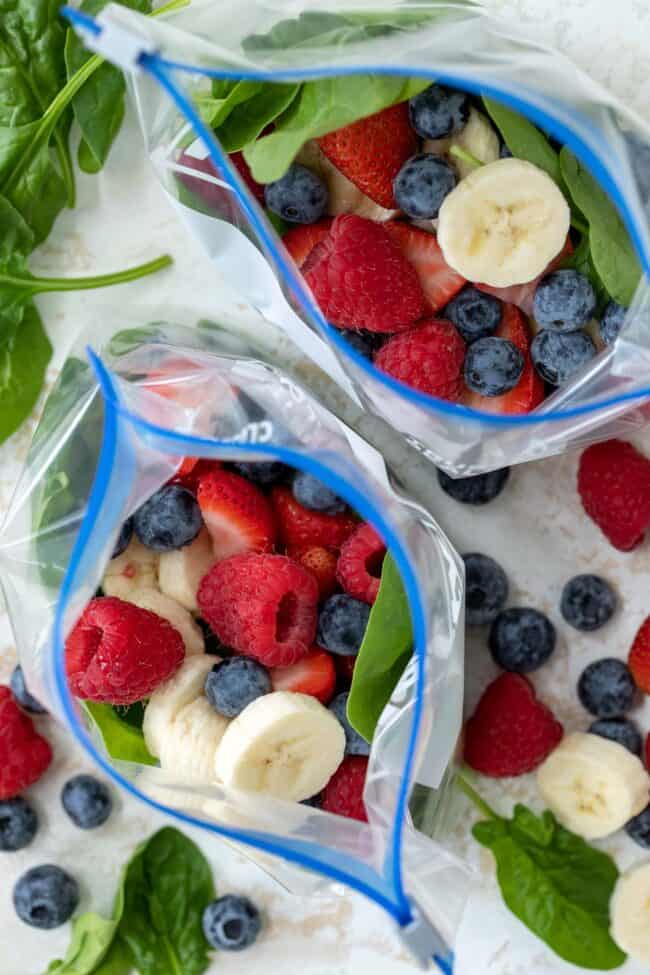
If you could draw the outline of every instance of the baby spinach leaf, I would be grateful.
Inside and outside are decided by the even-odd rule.
[[[147,749],[141,728],[129,721],[123,720],[118,711],[108,704],[89,701],[84,701],[83,707],[99,732],[107,752],[113,758],[120,760],[155,766],[158,762]]]
[[[84,913],[72,921],[72,938],[65,957],[61,960],[52,962],[47,969],[47,975],[90,975],[97,971],[97,967],[105,958],[113,942],[119,921],[112,919],[106,919],[94,913]]]
[[[212,96],[200,95],[196,97],[196,104],[204,121],[213,128],[217,128],[230,114],[237,106],[253,97],[263,88],[263,82],[243,80],[229,84],[223,95],[215,95],[213,92],[222,90],[219,86],[215,89],[214,81],[212,87]]]
[[[301,86],[297,84],[268,84],[263,85],[262,90],[243,103],[219,125],[215,127],[216,133],[225,151],[232,152],[240,150],[258,137],[263,130],[285,112],[297,96]]]
[[[30,301],[21,311],[19,323],[11,322],[6,327],[0,315],[0,442],[8,438],[30,413],[36,402],[43,385],[47,366],[52,354],[52,348],[35,305]]]
[[[544,134],[532,123],[522,115],[507,108],[491,98],[483,97],[483,102],[486,110],[497,127],[506,145],[514,156],[532,163],[545,171],[563,189],[559,157]]]
[[[400,574],[391,555],[387,554],[384,560],[379,593],[371,611],[365,635],[356,662],[347,707],[348,718],[353,726],[367,741],[371,741],[379,718],[412,654],[412,632],[410,610]]]
[[[0,128],[0,192],[22,216],[32,229],[35,245],[43,241],[49,234],[56,218],[66,202],[66,190],[62,177],[53,163],[49,146],[45,143],[30,158],[28,163],[21,168],[19,162],[28,150],[32,139],[39,126],[38,120],[19,127]]]
[[[88,975],[129,975],[133,970],[133,960],[129,950],[126,944],[118,938],[116,938],[99,966],[91,971],[93,972]]]

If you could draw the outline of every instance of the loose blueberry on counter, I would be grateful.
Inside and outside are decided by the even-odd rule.
[[[31,843],[38,830],[38,818],[34,808],[23,798],[18,796],[11,799],[0,801],[0,851],[7,852],[14,852],[24,848]]]
[[[14,887],[13,894],[13,903],[19,918],[29,925],[43,929],[52,929],[58,927],[68,921],[79,903],[79,891],[77,883],[67,872],[55,865],[45,864],[30,869],[19,878]]]
[[[328,203],[328,189],[322,179],[305,166],[293,162],[287,172],[279,180],[269,183],[265,188],[265,201],[268,208],[274,213],[291,223],[311,224],[317,221],[325,214]]]
[[[366,631],[370,610],[370,605],[345,594],[335,594],[325,601],[319,613],[317,643],[332,653],[351,656],[358,653]]]
[[[505,670],[523,674],[531,673],[543,665],[555,650],[556,634],[554,626],[544,614],[534,609],[517,607],[504,610],[496,617],[489,634],[488,643],[490,651],[496,663]]]
[[[46,714],[47,712],[37,699],[32,696],[27,689],[21,665],[17,665],[12,672],[10,679],[10,687],[13,695],[18,704],[25,710],[33,714]]]
[[[578,330],[588,323],[595,313],[597,301],[593,287],[587,277],[572,269],[556,270],[542,278],[535,291],[533,302],[533,317],[541,328],[563,332],[569,332]]]
[[[587,666],[580,676],[578,684],[578,696],[584,708],[599,718],[613,718],[622,716],[633,706],[635,695],[635,683],[629,670],[624,662],[616,658],[603,658]]]
[[[130,543],[133,533],[134,528],[133,523],[133,517],[129,517],[122,525],[117,539],[115,544],[111,558],[115,558],[124,552]]]
[[[466,624],[472,626],[488,624],[493,622],[505,605],[508,593],[508,582],[505,572],[494,559],[479,553],[470,553],[463,556],[465,567],[466,589],[465,618]]]
[[[252,482],[264,487],[270,486],[286,478],[289,470],[287,466],[281,462],[273,461],[263,461],[259,462],[233,462],[232,467],[239,474]]]
[[[344,510],[346,506],[344,501],[328,487],[312,475],[305,472],[298,472],[294,478],[292,486],[292,492],[295,499],[305,508],[329,514],[335,514]]]
[[[479,339],[469,346],[465,357],[464,368],[464,380],[469,389],[481,395],[492,397],[502,395],[515,387],[521,378],[525,363],[524,357],[519,349],[509,340],[491,336]]]
[[[482,474],[456,478],[452,478],[445,472],[439,469],[437,473],[439,484],[445,493],[459,503],[474,505],[484,505],[495,499],[502,491],[506,484],[511,470],[508,467]]]
[[[607,623],[614,613],[616,608],[616,596],[610,585],[601,577],[590,574],[583,574],[573,578],[566,583],[562,592],[560,607],[562,615],[566,622],[578,630],[587,632],[595,630]]]
[[[596,348],[590,336],[583,332],[560,333],[542,329],[535,337],[531,345],[530,353],[535,369],[544,381],[554,386],[562,386],[577,372],[587,364],[596,354]]]
[[[478,339],[492,334],[501,323],[503,308],[501,301],[493,296],[482,292],[472,286],[468,285],[461,290],[446,307],[442,317],[448,318],[456,327],[465,341],[471,343]]]
[[[352,726],[347,717],[347,703],[350,693],[346,691],[339,694],[332,700],[328,707],[338,720],[344,729],[346,741],[345,752],[346,755],[370,755],[370,745]]]
[[[602,318],[599,324],[599,330],[602,341],[607,345],[613,344],[616,340],[623,326],[627,312],[626,308],[612,300],[605,307]]]
[[[611,719],[600,719],[592,723],[588,730],[592,733],[619,743],[633,753],[640,756],[642,747],[642,736],[634,724],[626,718],[615,718]]]
[[[414,219],[432,219],[438,216],[439,210],[445,198],[456,187],[457,177],[452,166],[440,157],[429,153],[422,153],[412,157],[403,164],[393,183],[393,190],[396,204],[405,214]]]
[[[624,827],[625,831],[630,838],[640,846],[645,849],[650,849],[650,804],[647,807],[629,821]]]
[[[84,774],[79,774],[66,782],[61,794],[61,801],[65,811],[76,826],[86,830],[99,827],[108,819],[112,811],[113,804],[111,795],[108,789],[102,782],[90,775]]]
[[[194,495],[187,489],[177,484],[170,484],[161,488],[146,501],[134,515],[134,532],[142,544],[154,551],[163,552],[180,548],[192,542],[200,532],[203,522],[199,506]]]
[[[470,98],[465,92],[453,90],[437,84],[433,84],[409,100],[409,115],[412,127],[423,139],[439,139],[460,131],[468,121],[470,109]]]
[[[252,658],[241,656],[233,656],[216,664],[208,674],[204,686],[206,697],[214,709],[227,718],[233,718],[240,714],[248,704],[271,691],[271,681],[267,668]]]
[[[240,951],[250,946],[256,941],[262,926],[260,913],[256,906],[245,896],[225,895],[211,902],[204,910],[202,920],[203,931],[206,939],[213,948],[228,951]]]

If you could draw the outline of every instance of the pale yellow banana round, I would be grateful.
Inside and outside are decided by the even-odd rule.
[[[204,527],[199,534],[190,544],[178,549],[162,553],[158,562],[158,585],[161,591],[191,612],[198,612],[197,593],[201,580],[215,562],[211,537]]]
[[[628,871],[619,877],[610,903],[611,935],[616,944],[634,960],[650,965],[650,861]]]
[[[130,593],[128,600],[136,606],[154,613],[168,621],[180,634],[185,645],[186,655],[202,654],[205,650],[204,638],[202,632],[188,611],[176,601],[153,587],[138,589]]]
[[[143,724],[143,732],[146,745],[151,754],[158,757],[161,751],[165,735],[182,709],[203,695],[206,677],[219,658],[206,654],[187,656],[178,671],[168,680],[162,683],[152,694],[145,709]]]
[[[143,546],[134,536],[123,553],[109,562],[106,568],[102,584],[102,589],[106,595],[130,601],[131,594],[142,588],[158,588],[157,575],[158,554]]]
[[[181,709],[162,735],[159,756],[161,768],[177,773],[180,778],[196,779],[207,783],[215,779],[214,764],[216,751],[229,723],[228,719],[219,714],[212,706],[202,691],[200,695]]]

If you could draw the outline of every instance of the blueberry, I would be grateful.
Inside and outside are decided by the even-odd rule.
[[[286,465],[280,462],[272,461],[262,461],[260,462],[233,462],[232,466],[235,471],[246,479],[263,487],[267,487],[280,481],[286,479],[289,469]]]
[[[213,948],[229,951],[240,951],[252,945],[257,939],[262,925],[260,913],[254,904],[245,896],[225,895],[211,902],[204,910],[202,920],[203,931],[206,939]]]
[[[129,517],[122,525],[112,553],[111,558],[115,558],[124,552],[130,543],[133,533],[134,528],[133,523],[133,517]]]
[[[346,594],[336,594],[325,601],[319,614],[317,643],[333,653],[350,656],[357,655],[364,637],[370,612],[369,605]]]
[[[80,774],[68,780],[64,786],[61,795],[61,801],[65,811],[76,826],[82,829],[93,829],[102,825],[110,816],[113,804],[111,795],[107,787],[93,776],[85,774]]]
[[[613,344],[618,337],[625,320],[628,309],[612,300],[605,307],[602,318],[599,325],[599,330],[602,341],[607,345]]]
[[[494,337],[487,337],[476,340],[467,350],[464,365],[464,380],[469,389],[484,396],[498,396],[514,388],[520,380],[524,367],[524,358],[520,350],[510,340]]]
[[[630,820],[624,827],[625,831],[630,838],[640,846],[646,849],[650,849],[650,804],[644,810]]]
[[[590,336],[583,332],[560,333],[542,329],[534,338],[530,350],[535,369],[544,381],[554,386],[564,385],[573,375],[590,361],[596,354],[596,348]]]
[[[268,670],[254,659],[243,656],[233,656],[216,664],[208,674],[205,683],[205,694],[212,707],[225,717],[232,718],[240,714],[248,704],[271,691],[271,682]]]
[[[564,587],[562,593],[560,607],[562,615],[566,621],[577,630],[588,631],[596,630],[610,620],[616,608],[616,596],[609,584],[599,576],[588,574],[583,574],[575,577],[568,581]]]
[[[635,684],[628,668],[624,662],[616,658],[603,658],[587,666],[581,675],[578,684],[578,695],[584,708],[599,718],[611,718],[623,716],[633,705],[635,694]]]
[[[329,705],[329,709],[336,717],[344,729],[346,742],[345,750],[345,754],[352,755],[370,755],[370,744],[352,727],[347,717],[347,704],[349,693],[346,691],[339,694],[333,699]]]
[[[450,89],[437,84],[433,84],[409,100],[409,114],[412,127],[424,139],[439,139],[460,131],[468,121],[470,109],[470,99],[466,93]]]
[[[463,555],[465,566],[466,592],[465,620],[467,625],[480,625],[492,623],[504,606],[508,595],[508,582],[505,573],[499,564],[490,557],[477,553]]]
[[[489,634],[488,645],[495,662],[505,670],[525,674],[535,671],[547,661],[555,649],[556,635],[554,626],[544,614],[532,608],[510,608],[501,612],[494,621]]]
[[[14,798],[0,801],[0,851],[11,852],[17,851],[29,845],[38,831],[38,817],[32,806],[23,798],[19,796]]]
[[[77,882],[67,872],[55,865],[45,864],[30,869],[19,878],[14,887],[13,894],[13,903],[19,918],[29,925],[43,929],[50,929],[58,927],[68,921],[79,903],[79,892]]]
[[[587,324],[594,314],[597,304],[596,296],[592,285],[587,277],[572,269],[564,269],[552,272],[542,278],[535,291],[533,302],[533,317],[542,328],[565,332],[575,331]]]
[[[383,345],[387,337],[386,335],[378,333],[374,333],[364,330],[338,329],[339,332],[347,342],[350,345],[359,353],[366,358],[372,360],[375,354]]]
[[[640,756],[642,747],[642,737],[635,725],[626,718],[615,718],[611,719],[600,719],[592,723],[588,732],[614,741],[620,744],[636,755]]]
[[[265,188],[265,201],[268,208],[286,221],[294,223],[309,224],[316,222],[325,214],[328,203],[328,189],[322,179],[305,166],[293,162],[285,174],[279,180],[269,183]]]
[[[440,469],[437,473],[439,483],[444,492],[458,502],[475,506],[487,504],[499,495],[507,482],[511,470],[507,467],[486,473],[454,479]]]
[[[501,322],[503,307],[500,300],[469,285],[459,292],[446,307],[444,314],[456,327],[466,342],[471,343],[478,339],[492,334]]]
[[[292,486],[293,497],[307,509],[331,514],[335,514],[344,510],[346,506],[344,501],[340,498],[328,487],[313,476],[305,472],[298,472],[294,478]]]
[[[436,217],[445,198],[456,186],[457,178],[454,168],[442,158],[429,153],[422,153],[412,157],[404,163],[394,180],[393,187],[394,195],[397,207],[410,217],[416,219],[427,219]]]
[[[142,544],[154,551],[161,552],[177,549],[189,544],[200,532],[203,522],[199,506],[193,494],[185,488],[177,484],[171,484],[163,487],[154,494],[138,509],[134,516],[134,532]]]
[[[45,708],[41,705],[39,701],[30,694],[26,686],[22,666],[18,665],[13,670],[10,680],[10,687],[13,695],[18,704],[25,710],[34,714],[43,714],[47,713]]]

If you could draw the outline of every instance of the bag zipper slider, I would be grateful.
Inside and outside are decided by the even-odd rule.
[[[452,969],[450,950],[437,929],[428,919],[413,897],[408,899],[412,915],[410,920],[405,924],[398,927],[398,935],[422,970],[430,970],[432,962],[437,963],[439,969],[447,975],[451,975]]]
[[[157,53],[157,47],[153,40],[130,23],[126,26],[120,22],[120,9],[117,5],[111,4],[93,18],[82,12],[67,6],[62,8],[61,12],[69,21],[87,48],[122,70],[128,72],[138,72],[141,68],[142,55],[152,55]]]

